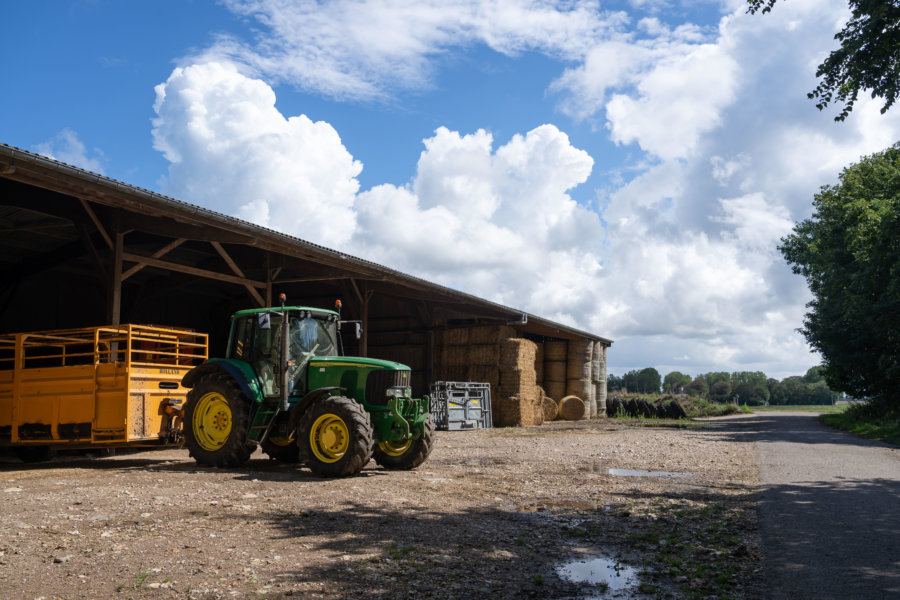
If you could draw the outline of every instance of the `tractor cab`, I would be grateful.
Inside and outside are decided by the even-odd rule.
[[[338,314],[331,311],[301,307],[286,307],[282,310],[262,309],[241,311],[235,314],[226,356],[249,364],[257,376],[263,396],[267,398],[279,398],[283,396],[302,396],[307,390],[307,366],[313,357],[337,356],[337,332]],[[284,360],[284,334],[287,330],[287,356]],[[283,381],[287,382],[287,394],[283,393]],[[277,375],[286,371],[285,379]]]

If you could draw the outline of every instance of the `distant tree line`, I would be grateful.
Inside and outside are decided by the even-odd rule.
[[[771,404],[783,405],[832,404],[841,396],[826,385],[823,373],[826,367],[818,366],[810,369],[802,376],[792,376],[779,380],[767,377],[765,373],[744,371],[731,373],[723,372],[711,372],[692,377],[677,371],[670,372],[663,378],[655,368],[628,371],[621,378],[611,373],[608,377],[607,387],[609,392],[628,392],[644,394],[667,393],[701,397],[719,403],[734,402],[754,406]]]

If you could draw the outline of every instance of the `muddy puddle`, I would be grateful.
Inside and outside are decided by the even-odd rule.
[[[630,470],[632,469],[616,469],[610,468],[607,473],[612,476],[631,477],[669,478],[686,478],[693,477],[697,474],[691,473],[660,471]]]
[[[571,583],[585,586],[584,595],[578,596],[584,600],[592,600],[596,598],[611,597],[606,593],[613,592],[626,593],[625,597],[631,597],[631,590],[636,594],[638,590],[639,580],[636,569],[608,557],[601,556],[593,558],[571,561],[556,567],[556,572],[559,577]],[[623,597],[622,594],[610,594],[614,597]]]

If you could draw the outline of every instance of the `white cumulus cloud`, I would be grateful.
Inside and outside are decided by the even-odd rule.
[[[265,29],[253,43],[225,35],[203,53],[202,61],[226,57],[251,66],[271,81],[292,83],[305,89],[340,98],[372,99],[392,96],[396,90],[428,88],[437,60],[452,49],[482,44],[507,55],[534,50],[574,60],[586,52],[597,35],[626,21],[624,13],[601,12],[596,1],[582,0],[559,2],[539,0],[338,0],[331,2],[286,2],[279,0],[227,0],[223,3],[233,12],[261,24]]]
[[[275,93],[265,82],[244,76],[231,63],[206,63],[175,69],[166,82],[157,86],[153,132],[154,145],[171,164],[162,190],[174,196],[324,245],[335,246],[345,243],[353,233],[355,215],[353,205],[359,186],[356,178],[363,167],[344,147],[337,132],[329,123],[312,121],[304,115],[286,118],[275,108]]]
[[[34,147],[36,152],[62,162],[76,166],[100,174],[104,174],[105,154],[99,149],[88,150],[75,131],[69,128],[64,128],[55,137]]]

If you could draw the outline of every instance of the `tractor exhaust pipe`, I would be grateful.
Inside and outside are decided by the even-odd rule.
[[[288,397],[290,392],[289,388],[290,380],[289,367],[291,363],[289,352],[289,322],[288,313],[285,307],[286,299],[286,293],[281,293],[279,297],[283,316],[281,338],[282,343],[281,354],[281,405],[280,407],[281,411],[287,411],[289,407]]]

